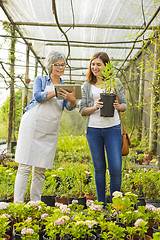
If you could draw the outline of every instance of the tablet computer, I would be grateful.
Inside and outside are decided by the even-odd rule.
[[[59,99],[64,99],[63,97],[58,94],[58,92],[62,91],[59,89],[61,88],[69,92],[72,92],[73,91],[73,87],[77,88],[76,89],[76,99],[81,99],[82,97],[81,85],[79,84],[67,84],[61,85],[63,84],[57,84],[59,85],[54,85],[56,94],[56,97]]]

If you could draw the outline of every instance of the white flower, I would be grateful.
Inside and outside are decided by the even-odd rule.
[[[114,192],[113,193],[113,197],[118,197],[116,198],[121,197],[123,196],[122,192],[116,191]]]
[[[55,206],[58,207],[59,207],[64,204],[62,203],[55,202]]]
[[[145,222],[143,219],[137,219],[137,220],[134,224],[135,227],[139,227],[140,225],[140,223]]]
[[[4,202],[0,202],[0,210],[7,209],[9,207],[9,203]]]
[[[78,221],[74,224],[77,225],[84,225],[86,223],[83,221]]]
[[[86,220],[85,223],[89,228],[91,228],[95,225],[97,225],[97,222],[94,220]]]
[[[21,230],[21,234],[25,234],[32,235],[34,232],[35,231],[31,228],[25,228]]]
[[[25,205],[28,205],[34,207],[38,206],[39,205],[39,201],[33,202],[35,201],[30,201]]]
[[[87,200],[86,203],[87,206],[89,206],[95,201],[91,200]]]
[[[77,204],[78,202],[78,200],[73,199],[72,202],[72,204]]]

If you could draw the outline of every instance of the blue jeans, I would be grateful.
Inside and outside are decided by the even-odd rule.
[[[95,179],[97,195],[97,198],[99,202],[103,202],[105,207],[106,195],[105,197],[106,183],[106,169],[105,148],[107,155],[109,172],[110,174],[110,188],[111,198],[114,191],[120,191],[121,185],[121,170],[122,164],[121,143],[121,125],[111,127],[107,128],[96,128],[88,127],[86,136],[87,138],[91,153],[95,174]]]

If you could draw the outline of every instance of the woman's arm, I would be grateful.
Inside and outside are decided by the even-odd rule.
[[[113,105],[116,109],[123,112],[124,111],[127,109],[127,101],[125,95],[123,86],[121,82],[122,81],[118,81],[117,93],[118,101],[117,99]]]
[[[55,90],[49,91],[44,91],[44,89],[42,89],[42,77],[37,77],[34,82],[33,91],[34,97],[36,101],[40,103],[48,100],[56,96]],[[46,81],[45,79],[44,81]],[[46,87],[46,84],[45,85]]]

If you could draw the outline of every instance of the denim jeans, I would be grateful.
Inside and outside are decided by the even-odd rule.
[[[112,193],[115,191],[120,191],[121,185],[121,169],[122,165],[121,144],[121,125],[111,127],[107,128],[96,128],[88,127],[86,136],[87,138],[91,153],[95,174],[95,179],[97,195],[97,198],[99,202],[103,202],[105,207],[106,195],[105,197],[106,183],[106,168],[105,149],[106,149],[108,164],[109,171],[110,175],[110,189],[111,199],[112,197]]]

